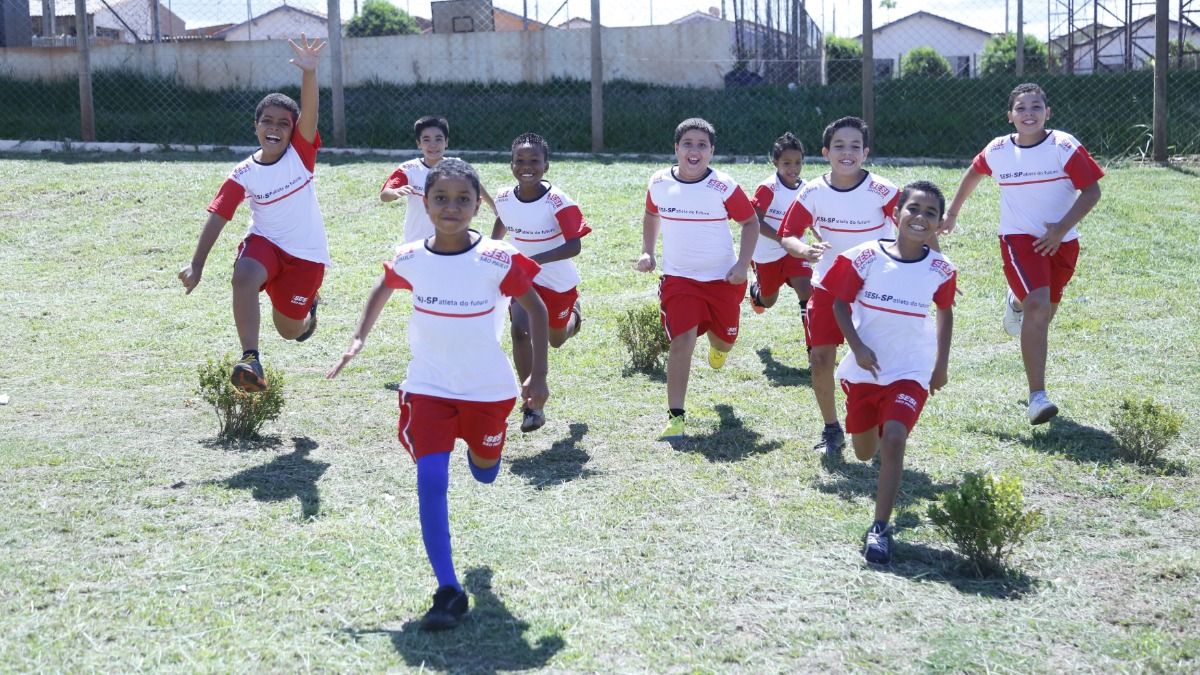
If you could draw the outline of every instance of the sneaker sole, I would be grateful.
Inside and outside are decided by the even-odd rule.
[[[525,419],[523,419],[520,429],[523,433],[529,433],[537,430],[543,427],[546,422],[544,415],[530,416],[533,421],[531,423],[527,423]]]
[[[1040,425],[1048,422],[1053,418],[1058,415],[1059,411],[1058,407],[1052,404],[1041,410],[1038,415],[1030,420],[1030,425]]]
[[[873,556],[868,552],[864,551],[864,557],[867,562],[872,564],[883,565],[887,565],[891,563],[891,557],[884,558],[877,556]]]
[[[254,372],[248,369],[240,369],[235,367],[232,374],[231,379],[232,384],[237,388],[248,393],[255,393],[263,391],[267,389],[267,383],[264,378],[259,378]]]

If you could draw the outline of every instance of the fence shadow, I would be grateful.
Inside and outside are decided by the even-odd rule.
[[[516,459],[510,463],[511,471],[524,478],[538,490],[594,475],[598,472],[585,467],[591,456],[577,445],[590,430],[586,423],[574,423],[569,426],[570,432],[567,437],[556,442],[548,449],[534,456]]]
[[[815,482],[815,487],[823,493],[836,495],[846,500],[862,496],[873,497],[876,492],[878,476],[878,466],[873,462],[861,462],[856,459],[848,461],[841,456],[832,457],[822,452],[821,463],[828,475],[836,479],[831,482],[821,482],[820,475]],[[956,488],[955,483],[936,483],[923,471],[906,467],[902,471],[901,485],[896,502],[896,510],[920,500],[932,500],[945,491]],[[849,445],[843,452],[854,453]]]
[[[1027,433],[1013,433],[978,425],[968,426],[968,431],[989,435],[1002,441],[1017,442],[1031,449],[1046,453],[1064,455],[1080,462],[1096,462],[1110,464],[1119,460],[1117,441],[1110,433],[1101,429],[1079,424],[1067,418],[1055,417],[1044,427],[1030,427]]]
[[[811,374],[808,368],[798,368],[784,364],[775,359],[771,348],[761,348],[756,352],[764,366],[763,373],[772,386],[780,387],[801,386],[811,386]]]
[[[1006,574],[989,577],[978,577],[973,574],[970,564],[963,558],[949,551],[896,540],[894,544],[892,565],[872,567],[877,570],[917,582],[931,582],[947,584],[962,593],[997,599],[1018,600],[1037,590],[1038,580],[1018,571],[1010,571]]]
[[[306,456],[318,446],[316,442],[306,437],[292,438],[295,450],[291,453],[276,457],[268,463],[242,471],[222,481],[209,481],[233,489],[248,489],[255,500],[268,502],[281,501],[296,497],[301,504],[301,514],[304,519],[314,518],[319,514],[320,500],[317,483],[330,464],[323,462],[316,462]]]
[[[439,633],[421,632],[419,618],[408,621],[399,629],[349,629],[345,631],[355,642],[365,635],[387,635],[396,651],[411,668],[444,670],[457,673],[490,673],[542,669],[567,644],[559,634],[543,635],[531,641],[525,634],[531,625],[514,616],[492,591],[492,569],[485,567],[468,570],[464,580],[464,588],[473,598],[473,605],[464,622],[456,629]]]
[[[746,427],[740,418],[735,415],[732,407],[726,404],[720,404],[714,407],[720,418],[720,424],[717,430],[708,434],[669,441],[674,449],[699,454],[712,462],[731,462],[740,461],[754,455],[771,452],[782,446],[781,441],[761,442],[762,435],[752,429]]]

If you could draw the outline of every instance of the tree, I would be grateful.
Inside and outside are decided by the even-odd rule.
[[[1016,36],[1012,32],[990,38],[985,44],[980,59],[980,74],[985,75],[1014,74],[1016,62]],[[1046,45],[1033,36],[1026,34],[1024,38],[1024,74],[1047,72],[1048,56]]]
[[[914,48],[904,57],[901,70],[901,76],[905,78],[940,78],[949,76],[951,72],[950,63],[934,49],[926,46]]]
[[[825,48],[827,64],[827,80],[829,84],[860,82],[862,69],[862,47],[860,43],[850,38],[835,36],[827,36]]]
[[[350,37],[361,37],[415,34],[421,32],[415,21],[409,14],[384,0],[366,0],[360,14],[352,18],[345,26],[345,36]]]

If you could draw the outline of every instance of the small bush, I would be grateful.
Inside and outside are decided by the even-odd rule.
[[[1149,398],[1139,401],[1125,398],[1112,418],[1112,424],[1120,455],[1126,460],[1145,466],[1160,464],[1162,451],[1179,436],[1183,423],[1183,416],[1165,405],[1160,404]]]
[[[631,366],[638,371],[650,372],[661,368],[661,358],[669,349],[669,341],[661,323],[660,312],[658,304],[644,304],[636,308],[629,309],[619,321],[618,335],[629,354]]]
[[[210,358],[198,368],[199,382],[197,393],[215,409],[219,422],[219,437],[241,440],[256,437],[264,422],[278,418],[284,404],[284,379],[282,373],[270,367],[265,367],[265,376],[271,387],[262,392],[246,393],[233,386],[230,380],[230,373],[235,361],[231,356],[227,355],[217,362]]]
[[[1003,571],[1008,556],[1045,520],[1039,509],[1024,511],[1021,485],[1017,478],[973,473],[966,476],[962,485],[956,490],[942,495],[938,503],[929,507],[928,515],[937,530],[954,543],[961,554],[968,558],[979,576]]]
[[[902,78],[943,78],[951,75],[951,67],[948,60],[931,47],[917,47],[908,52],[903,61],[901,68]]]

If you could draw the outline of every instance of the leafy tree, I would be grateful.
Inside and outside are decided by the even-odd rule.
[[[985,44],[980,59],[980,75],[1015,74],[1016,56],[1016,35],[1012,32],[989,38]],[[1046,45],[1034,36],[1026,34],[1024,38],[1024,74],[1046,72],[1049,59]]]
[[[911,50],[903,59],[901,74],[903,78],[942,78],[951,75],[951,67],[949,62],[935,50],[931,47],[918,47]]]
[[[827,80],[829,84],[841,84],[858,82],[861,78],[862,64],[862,45],[857,41],[850,38],[835,36],[828,36],[826,40]]]
[[[414,19],[407,13],[385,0],[366,0],[362,8],[362,12],[345,24],[345,36],[350,37],[362,37],[396,35],[417,34],[420,30]]]

